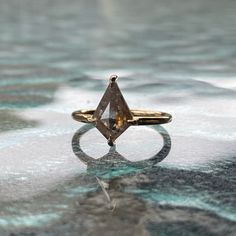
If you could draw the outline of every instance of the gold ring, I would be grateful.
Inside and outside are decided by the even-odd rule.
[[[130,110],[122,94],[116,81],[118,77],[114,75],[110,77],[110,82],[96,110],[82,110],[76,111],[72,113],[72,117],[77,121],[85,123],[92,123],[102,134],[108,141],[108,145],[112,146],[117,138],[131,125],[158,125],[170,122],[172,120],[172,116],[170,114],[158,111],[134,110]]]

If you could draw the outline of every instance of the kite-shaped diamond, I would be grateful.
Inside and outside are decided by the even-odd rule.
[[[95,111],[93,116],[96,120],[96,127],[103,135],[108,141],[109,145],[113,145],[114,142],[130,125],[127,120],[132,120],[133,116],[116,82],[117,76],[111,76],[109,85],[104,94],[96,110]]]

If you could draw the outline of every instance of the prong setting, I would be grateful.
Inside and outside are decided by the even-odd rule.
[[[118,78],[118,76],[116,75],[112,75],[110,78],[110,82],[112,83],[116,82],[116,81]]]

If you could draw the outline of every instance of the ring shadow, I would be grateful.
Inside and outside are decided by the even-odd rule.
[[[151,167],[165,159],[169,153],[171,149],[171,139],[169,133],[161,126],[150,126],[160,134],[163,139],[163,146],[160,151],[150,158],[145,160],[137,161],[130,161],[122,155],[116,151],[116,146],[112,146],[107,154],[101,157],[102,158],[95,159],[85,153],[82,149],[80,143],[82,136],[86,134],[90,130],[94,128],[94,126],[90,124],[86,124],[79,129],[74,135],[72,139],[72,149],[74,153],[81,161],[87,165],[87,171],[99,170],[98,171],[111,169],[112,170],[116,169],[117,170],[131,168],[130,170],[133,168],[137,169],[142,168]]]

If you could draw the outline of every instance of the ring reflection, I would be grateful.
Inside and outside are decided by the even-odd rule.
[[[86,124],[79,129],[74,135],[72,139],[72,148],[75,155],[84,163],[89,167],[98,168],[103,168],[105,169],[109,168],[134,167],[140,168],[138,167],[150,167],[160,162],[169,154],[171,147],[171,140],[170,136],[166,130],[161,126],[150,126],[160,134],[163,140],[163,145],[160,151],[153,156],[145,160],[137,161],[130,161],[122,155],[116,150],[116,146],[111,147],[108,153],[97,159],[90,156],[83,151],[81,147],[81,140],[82,136],[86,134],[89,131],[95,127],[89,124]]]

